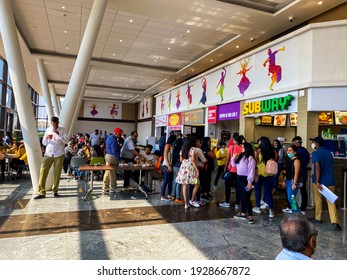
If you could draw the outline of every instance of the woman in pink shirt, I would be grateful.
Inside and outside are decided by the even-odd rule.
[[[231,173],[231,179],[225,181],[225,202],[218,203],[220,207],[230,208],[230,203],[231,189],[233,186],[236,190],[235,210],[238,210],[239,208],[240,203],[241,199],[241,193],[236,184],[237,175],[236,170],[236,166],[232,166],[232,160],[231,162],[232,157],[241,153],[241,146],[240,146],[245,140],[245,138],[241,135],[237,136],[233,140],[233,145],[230,145],[228,149],[228,153],[227,155],[225,167],[225,171],[230,171]]]
[[[234,218],[242,219],[246,220],[247,218],[249,224],[253,224],[254,220],[252,214],[252,209],[251,196],[253,189],[253,184],[255,177],[256,162],[255,160],[253,146],[249,143],[246,142],[241,145],[242,150],[241,154],[232,157],[232,166],[237,166],[237,187],[241,192],[241,212],[235,215]]]

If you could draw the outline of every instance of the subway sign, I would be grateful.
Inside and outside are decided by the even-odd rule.
[[[273,98],[264,100],[245,103],[244,106],[242,114],[245,115],[276,112],[279,111],[284,111],[288,110],[289,106],[291,105],[291,101],[294,100],[295,97],[291,95],[285,95],[287,96]]]

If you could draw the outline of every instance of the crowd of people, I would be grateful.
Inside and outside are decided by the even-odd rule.
[[[68,138],[66,130],[59,126],[59,118],[52,117],[50,126],[42,137],[43,157],[41,164],[37,199],[46,198],[46,182],[49,169],[54,165],[54,180],[52,189],[54,197],[59,197],[59,184],[62,170],[69,172],[77,179],[83,179],[84,174],[70,168],[70,162],[73,157],[82,157],[87,164],[93,157],[103,157],[106,164],[131,163],[153,166],[153,170],[144,171],[143,182],[138,182],[147,193],[154,192],[153,180],[162,179],[160,200],[184,204],[184,208],[204,206],[210,201],[218,187],[224,185],[224,200],[218,203],[219,207],[227,208],[234,207],[237,212],[234,218],[247,220],[249,224],[255,223],[254,214],[267,213],[271,219],[275,216],[274,194],[280,186],[286,191],[287,207],[281,210],[287,214],[293,214],[291,196],[297,200],[299,211],[304,215],[308,203],[307,188],[307,167],[310,161],[310,155],[306,148],[302,146],[301,136],[295,136],[285,151],[280,141],[276,139],[272,141],[266,136],[260,137],[255,144],[249,142],[237,132],[234,133],[228,144],[222,139],[216,147],[211,147],[211,137],[200,139],[194,136],[171,133],[162,135],[159,140],[159,149],[155,150],[151,144],[141,149],[137,139],[139,134],[135,130],[127,137],[121,128],[115,128],[110,135],[97,129],[90,135],[79,133]],[[331,154],[324,146],[324,139],[317,137],[311,139],[315,149],[312,155],[314,170],[312,179],[315,204],[315,223],[322,223],[322,195],[320,191],[325,186],[334,191],[333,159]],[[24,142],[12,143],[8,134],[0,145],[0,154],[13,153],[19,154],[11,160],[14,167],[27,164]],[[108,170],[103,173],[103,194],[114,193],[117,185],[117,171]],[[327,201],[331,224],[336,232],[341,230],[336,205]],[[129,170],[122,175],[124,189],[131,187],[130,178],[138,179],[138,174]],[[4,181],[4,158],[0,160],[2,173],[0,179]],[[254,190],[255,205],[252,205],[251,198]],[[231,190],[236,190],[231,202]],[[220,179],[224,179],[224,184],[220,184]],[[282,183],[278,184],[281,176]]]

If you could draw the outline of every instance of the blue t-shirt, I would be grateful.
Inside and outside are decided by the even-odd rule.
[[[312,162],[314,165],[314,172],[313,177],[312,179],[315,184],[316,180],[316,170],[315,163],[319,163],[320,164],[321,174],[319,183],[325,185],[326,187],[331,186],[335,186],[334,174],[333,159],[331,152],[324,147],[319,147],[317,150],[312,153]]]
[[[106,153],[109,154],[113,155],[118,160],[120,160],[120,154],[121,148],[117,140],[116,136],[112,134],[113,135],[108,136],[106,140]]]
[[[284,248],[281,252],[277,255],[276,260],[313,260],[312,258],[308,257],[307,256],[303,254],[298,252],[294,252]]]

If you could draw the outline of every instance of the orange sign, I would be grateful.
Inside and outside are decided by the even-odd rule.
[[[170,127],[175,126],[179,126],[181,125],[181,121],[182,117],[181,113],[176,113],[174,114],[170,114],[168,117],[168,126]]]

